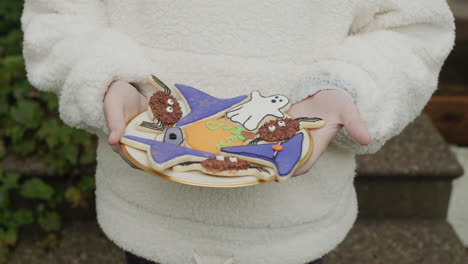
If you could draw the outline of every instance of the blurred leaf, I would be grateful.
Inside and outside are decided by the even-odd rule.
[[[32,224],[34,221],[34,217],[32,211],[24,208],[20,208],[15,212],[13,214],[11,222],[11,225],[17,228],[21,227],[25,225]]]
[[[44,213],[46,209],[45,204],[41,202],[42,203],[40,203],[37,205],[35,210],[37,214],[42,214]]]
[[[55,111],[58,109],[58,100],[56,95],[50,92],[46,92],[41,94],[41,99],[47,104],[48,108],[49,109]]]
[[[1,244],[8,245],[10,245],[11,246],[16,244],[18,232],[17,229],[13,228],[11,228],[4,230],[0,229],[0,240]]]
[[[71,173],[79,173],[76,177],[77,185],[68,191],[63,188],[56,189],[38,178],[27,179],[23,182],[19,174],[6,174],[0,171],[0,264],[7,263],[7,257],[10,247],[16,243],[18,233],[23,226],[31,224],[36,220],[47,232],[54,232],[60,228],[60,215],[52,209],[59,208],[69,202],[78,206],[86,205],[90,195],[95,189],[93,177],[87,176],[93,173],[95,158],[96,139],[86,132],[68,127],[59,118],[57,96],[51,92],[42,92],[35,89],[28,81],[26,77],[25,64],[22,54],[22,32],[20,26],[20,19],[23,7],[23,1],[0,1],[0,123],[0,162],[6,155],[17,154],[21,157],[39,157],[49,166],[51,171],[65,177]],[[57,234],[49,234],[41,243],[47,248],[54,247],[58,242]],[[32,210],[25,208],[22,204],[31,205]],[[31,199],[24,203],[24,198]]]
[[[94,190],[95,188],[95,178],[92,176],[84,176],[80,181],[78,184],[78,187],[84,192],[90,192]]]
[[[2,190],[1,192],[0,190],[0,210],[4,211],[7,207],[8,208],[10,201],[9,197],[9,193]],[[4,213],[3,211],[2,213]],[[1,219],[0,221],[1,223]]]
[[[18,181],[20,177],[20,175],[16,173],[8,173],[6,174],[0,174],[0,183],[1,181],[0,190],[3,192],[9,191],[9,190],[17,187]]]
[[[65,192],[65,199],[70,203],[73,208],[75,208],[79,207],[82,202],[83,196],[79,188],[72,186],[70,187],[68,187]]]
[[[19,103],[11,108],[10,113],[13,119],[19,123],[27,128],[37,128],[41,124],[42,116],[42,111],[39,106],[38,103],[31,100],[25,100],[27,99],[17,102]]]
[[[5,127],[5,134],[11,139],[13,143],[19,142],[23,137],[26,131],[24,127],[20,126],[11,126],[9,125]]]
[[[39,216],[38,218],[38,222],[42,229],[48,232],[55,231],[59,231],[61,224],[61,220],[60,215],[56,212],[47,212],[44,214]]]
[[[49,185],[44,182],[40,179],[38,177],[27,180],[21,187],[20,193],[23,197],[33,199],[41,199],[46,200],[50,199],[53,195],[54,193],[54,189]]]
[[[0,139],[0,159],[3,159],[7,152],[6,146],[5,145],[5,141],[2,139]]]
[[[8,259],[9,249],[7,246],[0,244],[0,264],[4,264],[8,263]]]
[[[69,162],[74,165],[77,164],[79,151],[79,147],[75,145],[66,145],[68,146],[64,146],[63,158],[64,158]]]
[[[83,153],[80,157],[80,159],[79,163],[85,165],[90,164],[96,161],[96,156],[95,149],[93,148],[91,149],[89,149]]]
[[[16,144],[12,146],[12,150],[16,153],[23,157],[33,153],[36,148],[37,144],[36,140],[33,138],[27,138],[20,141],[16,143]]]

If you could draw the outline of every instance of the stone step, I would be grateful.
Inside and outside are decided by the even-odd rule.
[[[454,233],[450,225],[444,221],[436,220],[392,220],[358,220],[356,224],[345,240],[338,248],[327,255],[325,264],[396,264],[440,264],[444,263],[457,264],[468,264],[468,253]],[[119,264],[125,264],[123,252],[103,235],[95,222],[82,222],[72,224],[64,229],[61,242],[56,249],[46,252],[37,245],[32,238],[23,239],[11,255],[10,264],[100,264],[106,263]]]
[[[380,220],[359,220],[345,240],[338,248],[327,255],[325,264],[353,264],[357,263],[368,264],[461,264],[468,264],[468,251],[464,247],[452,228],[446,221],[440,220]]]
[[[463,174],[463,169],[440,134],[426,115],[421,115],[398,136],[389,141],[375,155],[363,155],[357,157],[357,171],[356,186],[358,197],[361,217],[382,218],[433,218],[446,219],[447,211],[451,190],[451,181]]]

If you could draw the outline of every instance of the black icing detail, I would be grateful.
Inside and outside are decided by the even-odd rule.
[[[169,94],[171,94],[171,92],[170,88],[159,79],[156,76],[152,75],[151,76],[152,78],[154,82],[155,82],[165,90],[163,91]]]
[[[139,125],[142,127],[147,128],[152,130],[163,131],[165,127],[159,120],[158,123],[153,123],[145,121],[144,121]]]
[[[178,127],[171,127],[167,129],[165,133],[163,142],[177,145],[181,145],[183,143],[184,139],[182,130]]]
[[[249,145],[256,145],[263,139],[259,138],[257,138],[249,142]]]
[[[271,100],[272,103],[276,103],[276,100],[274,99]]]
[[[301,117],[294,119],[301,122],[315,122],[322,121],[323,119],[316,117]]]
[[[264,168],[256,166],[252,166],[249,168],[255,169],[261,172],[265,172],[269,174],[270,174],[270,171]]]
[[[193,164],[200,164],[201,162],[194,161],[190,161],[188,162],[184,162],[176,165],[179,166],[189,166]]]

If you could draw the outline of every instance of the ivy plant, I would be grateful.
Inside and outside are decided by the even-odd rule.
[[[2,164],[9,156],[21,160],[33,157],[48,168],[46,175],[42,172],[33,172],[28,175],[19,174],[14,170],[4,171],[0,168],[0,264],[7,263],[8,254],[21,239],[21,231],[27,228],[36,230],[42,246],[48,248],[56,246],[59,242],[64,217],[62,208],[89,208],[94,190],[94,172],[96,139],[86,132],[68,127],[59,118],[57,97],[51,93],[40,92],[30,85],[26,78],[25,65],[22,55],[22,36],[20,21],[23,5],[23,0],[0,1],[0,123],[0,160]]]

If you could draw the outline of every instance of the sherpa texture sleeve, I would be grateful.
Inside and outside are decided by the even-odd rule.
[[[454,27],[453,16],[444,0],[379,0],[377,1],[361,1],[354,11],[354,17],[349,18],[349,33],[339,44],[322,51],[315,62],[311,64],[304,79],[297,88],[293,101],[296,102],[305,98],[320,90],[327,89],[337,89],[345,92],[352,97],[360,112],[362,119],[370,131],[372,142],[369,146],[362,146],[357,143],[342,128],[333,143],[359,154],[376,152],[387,140],[401,132],[407,124],[417,117],[437,86],[439,73],[442,65],[452,48],[454,40]]]
[[[147,70],[142,69],[143,65],[147,65],[144,50],[139,44],[125,35],[110,28],[106,18],[104,1],[94,0],[69,1],[57,0],[26,0],[22,18],[22,27],[24,34],[24,43],[23,54],[25,59],[28,79],[39,90],[56,92],[59,97],[59,110],[62,120],[70,126],[82,128],[95,133],[102,131],[107,133],[107,128],[103,111],[103,98],[108,85],[114,80],[125,80],[130,82],[140,80]]]

